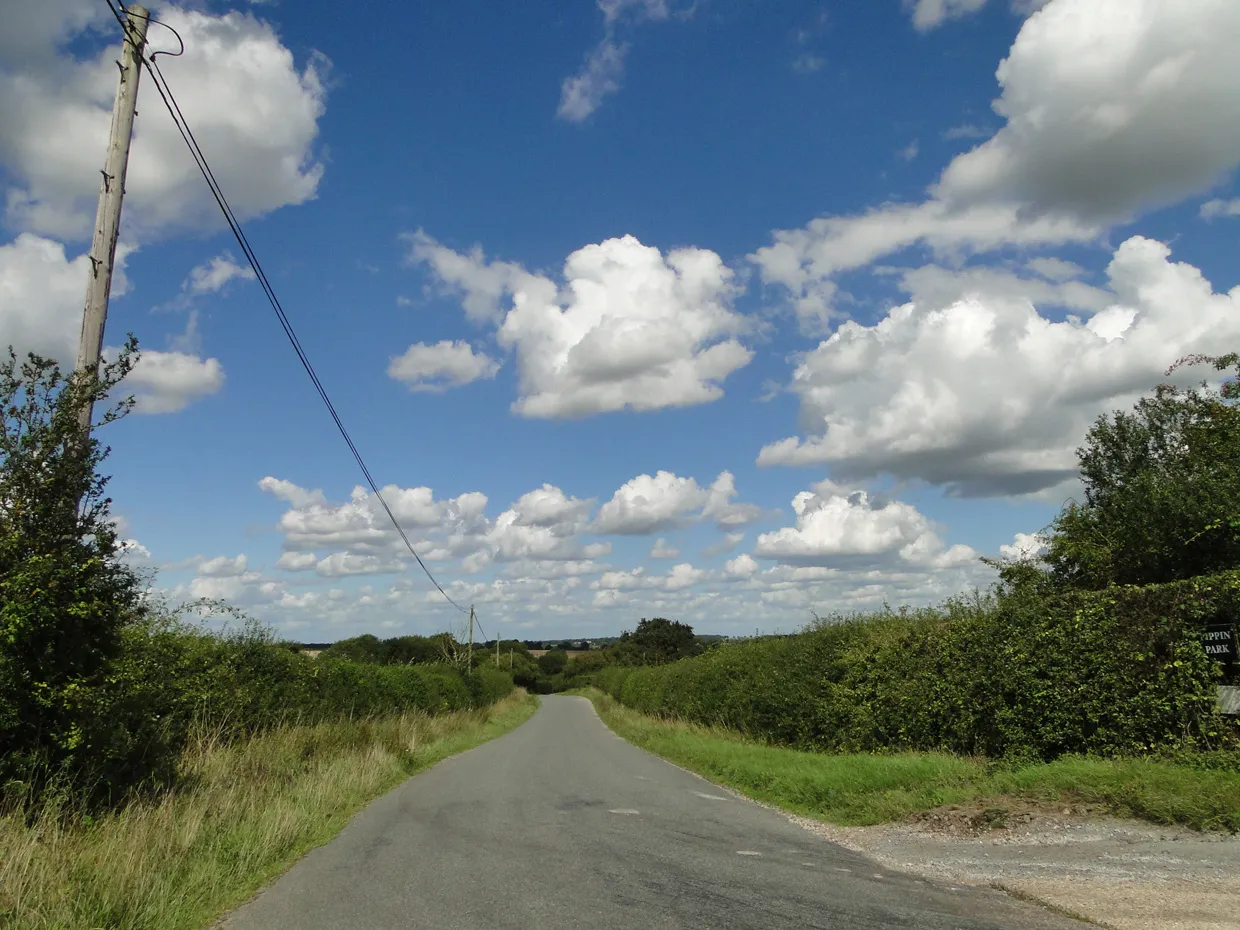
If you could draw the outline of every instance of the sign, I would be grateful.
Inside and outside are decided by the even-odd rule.
[[[1231,624],[1215,624],[1207,627],[1201,634],[1201,640],[1206,654],[1214,659],[1229,670],[1236,665],[1237,657],[1237,643],[1235,626]]]

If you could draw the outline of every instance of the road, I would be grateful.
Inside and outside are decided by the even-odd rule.
[[[583,697],[547,696],[537,714],[519,729],[421,773],[366,808],[330,843],[310,853],[263,893],[222,922],[223,930],[675,930],[895,930],[1083,930],[1084,925],[994,891],[938,885],[885,869],[864,857],[820,839],[771,810],[752,804],[619,739],[606,728]]]

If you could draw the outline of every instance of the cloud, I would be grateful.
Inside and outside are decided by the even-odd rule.
[[[1025,23],[997,73],[1002,92],[992,107],[1006,122],[994,136],[952,160],[922,203],[885,205],[856,216],[818,218],[802,229],[775,232],[773,244],[752,254],[765,282],[787,287],[803,320],[820,321],[831,317],[836,290],[834,276],[915,244],[952,257],[1010,246],[1032,246],[1095,241],[1113,224],[1208,188],[1240,162],[1240,137],[1230,129],[1240,121],[1240,61],[1229,38],[1240,30],[1240,5],[1224,0],[1186,4],[1176,0],[1053,0]]]
[[[905,6],[911,9],[914,27],[923,32],[936,28],[949,19],[960,18],[976,12],[986,5],[987,0],[904,0]]]
[[[679,526],[690,513],[699,510],[706,502],[708,495],[693,478],[682,478],[670,472],[660,470],[654,477],[643,473],[618,488],[613,497],[600,508],[594,524],[595,531],[600,533],[626,535],[642,535]]]
[[[1208,220],[1219,218],[1240,217],[1240,197],[1231,200],[1213,199],[1204,203],[1200,209],[1200,218]]]
[[[963,124],[946,130],[942,135],[943,139],[949,141],[964,139],[983,139],[988,138],[992,135],[992,131],[985,129],[974,124]]]
[[[308,508],[315,505],[326,506],[326,498],[322,490],[309,490],[303,489],[291,482],[283,479],[277,479],[269,476],[261,479],[258,485],[262,491],[291,504],[296,508]]]
[[[166,5],[159,16],[185,38],[185,55],[162,61],[164,72],[222,187],[242,220],[313,198],[324,170],[313,149],[326,99],[323,78],[326,60],[316,55],[300,70],[271,27],[248,13],[232,12],[218,16]],[[115,64],[119,43],[75,58],[85,28],[101,21],[77,2],[59,2],[32,16],[39,21],[22,43],[0,43],[0,161],[11,175],[5,219],[19,229],[67,238],[89,236],[98,193],[99,169],[106,147],[117,76]],[[222,219],[171,120],[152,95],[148,77],[142,88],[127,181],[126,223],[141,239],[171,229],[215,229]],[[112,41],[117,30],[104,21],[105,35]]]
[[[406,384],[412,392],[441,392],[453,387],[463,386],[477,380],[494,378],[500,368],[500,363],[483,353],[476,353],[468,342],[461,340],[455,341],[443,340],[435,344],[414,343],[400,356],[393,358],[388,369],[389,376]]]
[[[193,268],[183,285],[183,290],[195,295],[220,292],[233,280],[256,280],[256,275],[251,267],[238,265],[227,252],[213,258],[208,262]]]
[[[912,13],[914,27],[919,31],[924,32],[932,31],[948,20],[962,18],[980,11],[986,4],[988,0],[904,0],[904,4]],[[1047,5],[1052,0],[1011,0],[1010,7],[1012,11],[1021,15],[1029,15]]]
[[[950,493],[968,495],[1025,494],[1050,487],[1076,475],[1075,447],[1098,414],[1129,406],[1161,379],[1166,368],[1180,357],[1240,342],[1240,288],[1220,295],[1193,265],[1172,262],[1166,245],[1135,236],[1121,245],[1107,269],[1112,297],[1107,307],[1087,318],[1070,316],[1059,322],[1040,314],[1034,304],[1009,292],[977,291],[945,304],[911,302],[895,308],[872,327],[849,321],[804,357],[793,376],[791,390],[801,397],[801,422],[809,438],[790,438],[765,446],[758,458],[759,465],[830,465],[834,476],[854,479],[886,473],[947,486]]]
[[[758,558],[773,559],[791,565],[831,566],[861,559],[872,562],[882,559],[897,559],[906,563],[944,568],[977,559],[976,553],[970,547],[959,545],[946,549],[926,518],[912,506],[898,501],[878,501],[862,490],[843,495],[829,484],[797,494],[792,503],[797,525],[759,535],[754,553]]]
[[[605,35],[587,56],[581,71],[563,81],[557,116],[569,122],[581,123],[599,108],[606,97],[616,93],[621,89],[625,71],[625,62],[630,46],[615,39],[617,29],[626,24],[631,25],[646,21],[665,20],[672,14],[665,0],[599,0],[597,6],[604,15]]]
[[[746,534],[742,531],[725,533],[723,538],[717,542],[704,548],[701,553],[705,557],[712,557],[732,550],[744,540]]]
[[[312,570],[320,560],[314,553],[290,552],[283,552],[277,562],[277,566],[288,571],[297,572]]]
[[[920,148],[919,141],[915,139],[898,153],[900,158],[905,161],[910,163],[916,159],[920,152]]]
[[[796,56],[792,61],[791,67],[797,74],[809,74],[814,73],[822,69],[827,61],[821,56],[807,51]]]
[[[652,559],[673,559],[679,556],[680,550],[668,543],[666,539],[660,538],[654,543],[649,556]]]
[[[732,498],[736,495],[733,476],[724,470],[709,488],[703,488],[692,478],[682,478],[669,471],[660,471],[655,475],[642,474],[625,483],[599,510],[592,528],[597,533],[623,535],[644,535],[681,526],[698,519],[711,519],[720,527],[734,527],[752,522],[762,515],[761,508],[748,504],[733,503]]]
[[[421,232],[410,235],[412,261],[427,265],[442,285],[460,292],[468,318],[498,325],[496,337],[501,347],[517,353],[520,395],[511,408],[521,415],[537,418],[572,418],[625,409],[644,411],[709,403],[722,396],[721,382],[752,359],[753,353],[734,338],[751,327],[750,321],[730,308],[737,289],[731,272],[714,252],[689,247],[664,254],[629,235],[581,248],[566,259],[563,286],[511,263],[488,262],[479,248],[465,255],[445,248]]]
[[[71,367],[76,361],[89,264],[86,254],[69,261],[62,243],[24,232],[9,244],[0,246],[0,327],[6,347],[11,344],[20,356],[30,351],[58,360],[63,367]],[[150,414],[177,412],[195,400],[219,392],[225,381],[224,369],[218,359],[205,359],[193,354],[143,349],[138,363],[117,393],[131,393],[137,397],[137,412]],[[112,290],[113,297],[123,296],[128,288],[123,269],[128,249],[118,249],[117,273]],[[105,347],[104,357],[114,357],[116,349]]]
[[[743,553],[735,558],[725,563],[725,572],[727,576],[735,578],[749,578],[759,571],[760,565],[748,554]]]
[[[247,555],[241,554],[233,557],[220,556],[212,559],[200,561],[196,572],[201,576],[212,577],[238,577],[246,574],[248,567]]]
[[[1046,539],[1040,534],[1016,533],[1012,544],[1005,544],[1000,546],[1000,553],[1003,558],[1011,560],[1024,560],[1038,555],[1046,550]]]
[[[1209,186],[1240,161],[1240,137],[1232,129],[1240,119],[1240,64],[1231,38],[1240,32],[1240,6],[1228,0],[1202,0],[1188,4],[1175,0],[1055,0],[1025,24],[996,75],[1004,91],[993,107],[1007,123],[993,138],[950,163],[936,189],[938,198],[961,205],[1014,199],[1040,211],[1059,211],[1094,220],[1113,221],[1145,208],[1171,203]]]
[[[59,360],[64,365],[73,365],[76,356],[90,264],[88,255],[84,254],[70,261],[61,243],[24,232],[9,244],[0,246],[0,329],[5,347],[12,343],[19,354],[33,352]],[[128,289],[124,271],[124,258],[119,248],[112,292],[114,297],[122,296]]]
[[[526,493],[491,521],[486,515],[487,496],[473,491],[448,499],[436,499],[430,487],[404,488],[389,484],[382,494],[425,562],[456,562],[465,573],[476,573],[495,563],[519,563],[536,566],[557,561],[585,566],[610,552],[610,543],[585,543],[582,538],[593,501],[573,498],[550,483]],[[408,554],[376,497],[358,486],[347,503],[330,503],[320,491],[308,491],[288,481],[269,477],[258,483],[261,490],[291,504],[279,521],[285,551],[277,564],[288,571],[314,571],[323,578],[402,571]]]
[[[604,39],[589,54],[581,72],[565,80],[561,89],[561,97],[556,116],[571,122],[582,122],[598,109],[604,98],[621,90],[629,44],[615,44],[610,39]]]
[[[164,352],[152,350],[142,350],[140,359],[120,389],[122,393],[131,392],[136,398],[135,412],[142,414],[157,414],[178,412],[194,401],[219,392],[224,385],[225,377],[222,365],[217,359],[206,359],[180,352]]]

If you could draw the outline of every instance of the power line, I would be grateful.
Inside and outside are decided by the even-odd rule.
[[[244,253],[297,356],[370,487],[406,547],[426,575],[449,604],[465,614],[468,610],[453,600],[434,576],[415,549],[384,497],[303,348],[292,325],[238,221],[155,59],[153,54],[148,62],[151,79],[181,136],[208,185],[234,236]],[[129,24],[111,0],[104,0],[128,35]]]

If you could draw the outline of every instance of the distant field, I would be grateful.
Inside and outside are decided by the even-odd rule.
[[[569,659],[573,659],[580,656],[592,654],[601,650],[565,650],[566,654]],[[530,649],[530,654],[535,657],[540,657],[553,650],[536,650]]]

